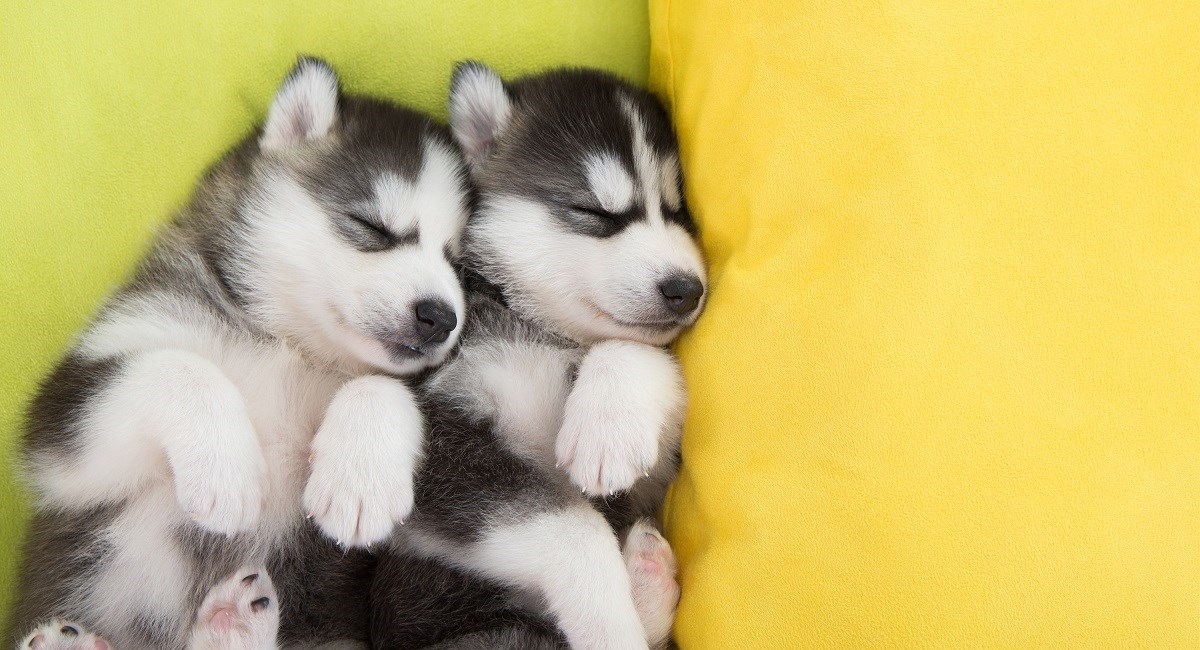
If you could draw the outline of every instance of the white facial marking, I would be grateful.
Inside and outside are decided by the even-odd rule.
[[[631,207],[634,199],[635,188],[632,180],[618,159],[609,152],[589,154],[585,160],[584,165],[589,186],[604,210],[614,213],[624,213]]]
[[[423,247],[430,246],[440,255],[443,247],[449,243],[454,254],[460,254],[461,236],[468,217],[465,174],[459,158],[444,145],[430,140],[425,146],[423,167],[417,181],[416,201],[413,208],[419,222],[420,238]]]
[[[459,316],[464,312],[464,301],[457,274],[442,252],[446,245],[456,248],[466,217],[466,191],[461,181],[466,172],[443,144],[428,145],[423,167],[415,183],[390,174],[376,178],[372,203],[398,235],[417,226],[421,245],[400,245],[384,251],[362,252],[347,244],[332,223],[342,216],[329,214],[290,176],[278,173],[262,180],[263,191],[250,199],[245,209],[250,217],[247,249],[255,253],[238,260],[241,276],[251,280],[254,297],[250,308],[273,333],[302,343],[306,349],[333,361],[366,363],[389,372],[406,374],[440,362],[453,344],[452,340],[420,357],[396,358],[385,344],[414,347],[420,344],[413,327],[413,306],[418,300],[437,299],[449,304]]]
[[[637,179],[644,195],[647,219],[652,225],[661,226],[664,222],[661,207],[661,181],[660,162],[651,149],[646,139],[646,131],[645,126],[636,108],[629,99],[624,97],[620,100],[622,110],[629,121],[632,134],[632,151]]]
[[[413,185],[391,172],[380,175],[374,182],[374,201],[376,210],[388,227],[396,234],[402,234],[414,228],[417,224],[418,216],[414,209],[416,191]]]
[[[671,211],[678,211],[682,206],[682,197],[680,192],[679,167],[679,162],[676,156],[670,155],[659,158],[659,169],[660,185],[663,201]]]
[[[497,278],[512,289],[510,305],[578,341],[591,342],[606,338],[624,338],[658,345],[671,341],[687,323],[669,324],[674,316],[664,312],[657,284],[667,272],[684,270],[704,279],[702,257],[694,240],[675,223],[636,221],[611,238],[559,236],[551,226],[556,221],[545,205],[526,198],[511,196],[486,197],[480,211],[483,216],[471,225],[484,275]]]

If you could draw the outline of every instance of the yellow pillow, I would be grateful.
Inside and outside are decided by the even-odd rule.
[[[1193,1],[976,3],[915,0],[881,3],[651,0],[651,84],[669,101],[680,132],[689,193],[712,263],[712,299],[696,330],[680,344],[692,398],[683,475],[669,500],[669,530],[681,557],[684,593],[676,633],[684,648],[750,648],[810,646],[1200,646],[1200,5]]]

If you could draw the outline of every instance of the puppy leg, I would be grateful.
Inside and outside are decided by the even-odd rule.
[[[646,631],[651,648],[664,646],[669,640],[680,592],[676,577],[676,561],[668,542],[656,529],[649,519],[642,519],[635,523],[626,536],[622,551],[631,582],[634,603]]]
[[[83,408],[69,445],[31,447],[32,479],[46,505],[78,508],[118,501],[133,494],[151,480],[172,476],[177,502],[203,528],[228,535],[251,527],[260,513],[265,465],[260,445],[239,391],[214,364],[188,351],[164,350],[141,354],[124,361],[96,391]]]
[[[543,595],[551,614],[573,649],[625,650],[648,647],[647,638],[632,597],[630,580],[613,532],[601,515],[588,506],[572,506],[561,510],[541,513],[517,523],[493,527],[468,549],[468,567],[506,584],[533,589]]]
[[[17,650],[111,650],[106,641],[75,623],[58,619],[52,619],[38,627],[18,643]]]
[[[263,568],[245,567],[211,589],[200,606],[187,648],[191,650],[272,650],[277,648],[276,641],[279,623],[279,611],[278,598],[271,580]]]
[[[590,496],[605,496],[627,489],[656,465],[662,452],[678,444],[677,436],[686,400],[682,377],[677,362],[666,350],[639,343],[615,340],[602,342],[592,347],[584,358],[566,403],[563,424],[556,442],[556,455],[559,464],[565,467],[572,481]]]
[[[365,546],[384,539],[412,511],[414,471],[423,453],[424,424],[414,398],[408,388],[400,381],[382,376],[369,376],[348,381],[336,394],[312,443],[312,470],[304,494],[304,507],[325,534],[347,546]]]

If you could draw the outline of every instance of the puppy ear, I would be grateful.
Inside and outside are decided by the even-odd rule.
[[[500,77],[494,70],[478,62],[468,61],[457,64],[453,72],[450,87],[449,111],[451,130],[472,171],[489,155],[495,142],[507,125],[511,115],[512,101]]]
[[[327,134],[336,120],[340,93],[339,79],[329,64],[318,58],[301,57],[294,68],[285,79],[276,93],[268,113],[260,143],[262,149],[273,150],[295,145],[307,140],[319,139]]]

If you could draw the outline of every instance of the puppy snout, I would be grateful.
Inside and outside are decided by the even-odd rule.
[[[417,303],[414,308],[416,318],[414,326],[416,335],[422,342],[437,343],[445,342],[458,323],[454,309],[449,305],[443,302],[435,300],[424,300]]]
[[[704,286],[700,280],[694,276],[681,274],[670,277],[659,284],[659,289],[665,301],[666,306],[673,312],[681,316],[689,314],[696,309],[704,292]]]

